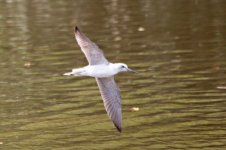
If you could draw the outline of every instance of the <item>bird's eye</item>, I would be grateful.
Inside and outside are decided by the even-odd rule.
[[[125,68],[125,66],[121,66],[121,68]]]

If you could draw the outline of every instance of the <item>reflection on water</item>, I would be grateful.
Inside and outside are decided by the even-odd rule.
[[[225,116],[226,110],[226,84],[225,79],[226,67],[226,22],[225,1],[221,0],[217,1],[212,0],[206,1],[197,0],[187,1],[151,1],[147,0],[139,1],[119,0],[107,1],[103,0],[55,1],[27,1],[23,0],[17,1],[8,0],[0,2],[0,65],[1,69],[0,78],[0,145],[1,149],[123,149],[226,149],[226,120]],[[98,43],[112,62],[125,62],[140,73],[132,74],[123,73],[116,77],[122,92],[123,118],[123,133],[119,135],[105,113],[100,95],[94,79],[78,77],[65,77],[61,75],[74,67],[85,66],[87,62],[75,42],[73,34],[73,28],[76,23],[92,39]],[[140,108],[134,112],[133,108]]]

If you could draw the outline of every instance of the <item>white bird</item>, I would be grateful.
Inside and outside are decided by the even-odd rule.
[[[102,97],[105,109],[108,115],[113,122],[118,131],[121,132],[122,130],[122,124],[121,103],[121,98],[119,89],[116,84],[114,79],[114,75],[118,74],[120,72],[128,72],[126,71],[134,72],[136,72],[131,69],[129,69],[127,65],[123,63],[110,63],[105,57],[103,53],[95,43],[93,42],[80,31],[78,27],[75,27],[75,37],[82,51],[85,55],[88,61],[89,65],[86,66],[82,68],[74,69],[70,72],[64,74],[64,75],[81,76],[86,76],[95,77],[97,83]]]

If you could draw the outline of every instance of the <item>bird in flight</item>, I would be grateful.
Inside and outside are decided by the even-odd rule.
[[[74,69],[70,72],[64,74],[64,75],[71,76],[86,76],[93,77],[95,78],[101,94],[103,101],[105,109],[109,117],[112,121],[119,132],[123,131],[122,130],[122,124],[121,103],[121,98],[119,89],[116,83],[115,84],[114,76],[120,72],[135,72],[126,65],[127,64],[121,63],[110,63],[105,57],[101,49],[93,42],[76,26],[75,29],[75,38],[82,51],[85,55],[87,60],[88,60],[89,65],[86,66],[81,68]]]

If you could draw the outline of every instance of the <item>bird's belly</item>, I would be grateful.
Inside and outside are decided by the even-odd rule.
[[[95,71],[89,76],[100,78],[108,77],[116,75],[110,72],[103,71],[97,70],[99,71]]]
[[[114,76],[116,74],[112,69],[108,67],[102,66],[98,67],[100,66],[95,66],[97,67],[93,67],[89,69],[89,76],[98,78],[102,78]]]

